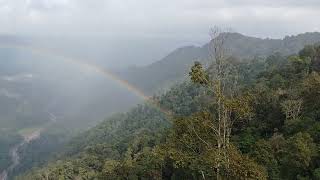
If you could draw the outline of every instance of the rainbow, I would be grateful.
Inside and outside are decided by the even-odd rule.
[[[112,72],[106,69],[100,67],[94,64],[88,63],[90,61],[86,61],[76,58],[69,57],[60,53],[57,53],[49,49],[46,49],[22,44],[11,43],[7,44],[0,44],[0,48],[10,48],[26,50],[34,54],[36,54],[44,56],[51,57],[59,59],[76,64],[86,69],[87,70],[95,72],[102,75],[108,79],[109,79],[117,83],[128,90],[130,92],[136,95],[141,98],[149,104],[156,108],[169,117],[171,117],[173,113],[170,111],[160,107],[159,103],[155,100],[152,98],[148,96],[142,91],[138,88],[131,84],[127,81],[122,79]]]

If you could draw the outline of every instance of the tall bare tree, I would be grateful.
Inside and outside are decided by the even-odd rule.
[[[196,62],[192,68],[190,73],[191,79],[194,83],[198,83],[206,87],[207,90],[212,94],[212,102],[215,106],[216,110],[212,117],[209,125],[215,135],[215,143],[213,144],[206,142],[195,132],[194,132],[200,140],[212,148],[216,150],[215,166],[217,179],[222,179],[221,174],[222,168],[228,169],[230,162],[229,154],[232,129],[234,122],[240,119],[247,117],[251,115],[251,110],[249,103],[250,98],[247,96],[240,96],[237,91],[238,87],[238,75],[236,68],[230,60],[231,57],[227,48],[226,43],[229,33],[218,27],[215,27],[210,30],[211,40],[209,48],[211,65],[207,71],[205,71],[200,63]]]

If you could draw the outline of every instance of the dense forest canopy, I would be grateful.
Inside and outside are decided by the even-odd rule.
[[[154,97],[160,107],[172,111],[173,116],[168,117],[156,108],[147,104],[139,105],[127,113],[121,113],[107,119],[96,127],[85,132],[72,139],[65,148],[61,150],[57,157],[44,166],[17,177],[16,179],[128,179],[320,179],[320,45],[308,45],[297,54],[287,55],[276,53],[265,58],[258,57],[244,61],[235,57],[224,58],[217,53],[211,66],[205,67],[199,62],[195,62],[190,71],[190,80],[175,86],[165,93]],[[222,48],[218,42],[212,46]]]
[[[0,0],[0,180],[204,180],[320,180],[320,20],[320,0],[134,0]]]

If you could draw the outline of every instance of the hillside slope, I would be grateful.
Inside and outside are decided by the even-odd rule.
[[[320,143],[320,90],[320,46],[308,46],[296,56],[285,57],[278,54],[270,56],[264,61],[259,61],[235,63],[239,78],[239,89],[235,90],[238,98],[231,102],[230,111],[233,124],[230,142],[226,154],[228,161],[216,161],[221,155],[217,149],[219,146],[216,126],[218,109],[216,95],[211,93],[211,88],[200,86],[194,83],[185,83],[172,88],[157,99],[159,103],[157,108],[147,105],[141,105],[124,114],[117,115],[106,120],[94,128],[74,138],[58,159],[39,169],[35,169],[16,178],[25,180],[60,179],[176,179],[215,179],[217,173],[221,174],[222,179],[320,179],[320,155],[319,151]],[[175,116],[169,118],[160,112],[158,108],[169,109]],[[223,172],[216,171],[217,164],[222,165]],[[248,116],[242,116],[243,111],[248,112]],[[230,97],[225,105],[230,105]]]

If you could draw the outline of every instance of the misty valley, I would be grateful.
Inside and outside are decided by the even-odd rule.
[[[320,0],[102,0],[0,0],[0,180],[320,180]]]
[[[0,180],[85,179],[304,179],[320,179],[320,123],[319,118],[320,58],[320,33],[306,33],[279,39],[262,39],[231,32],[222,32],[202,46],[187,46],[178,48],[154,63],[136,67],[107,69],[105,63],[67,54],[60,50],[35,43],[31,40],[13,36],[0,37],[1,48],[0,53],[0,162]],[[228,49],[228,58],[220,56],[223,49]]]
[[[71,64],[56,57],[51,55],[36,54],[27,50],[14,48],[2,48],[0,53],[1,59],[1,88],[0,92],[1,104],[0,138],[1,146],[1,151],[0,166],[1,172],[8,168],[12,171],[22,172],[31,167],[30,164],[42,164],[46,159],[50,157],[50,153],[57,151],[70,137],[80,131],[94,126],[108,115],[128,109],[132,105],[141,101],[141,98],[131,93],[119,84],[96,73],[87,70],[76,64]],[[32,150],[31,154],[27,151]]]

